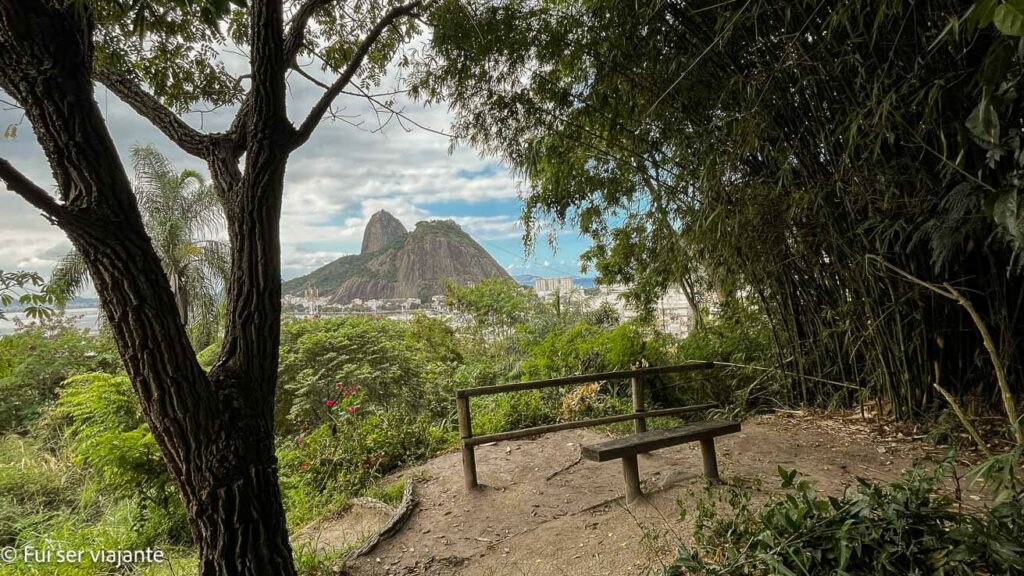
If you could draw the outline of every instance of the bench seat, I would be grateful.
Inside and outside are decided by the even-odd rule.
[[[631,501],[641,496],[637,455],[659,449],[696,441],[701,443],[705,476],[712,482],[719,482],[714,441],[715,437],[735,433],[741,430],[740,422],[728,420],[713,420],[689,424],[671,429],[642,432],[596,444],[581,447],[581,455],[586,459],[599,462],[621,459],[626,487],[627,501]]]

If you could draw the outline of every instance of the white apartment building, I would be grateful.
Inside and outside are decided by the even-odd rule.
[[[572,277],[559,277],[557,278],[538,278],[534,280],[533,288],[536,294],[541,297],[547,297],[557,292],[562,295],[566,295],[573,291],[575,287]]]
[[[666,333],[681,337],[687,335],[691,331],[693,323],[692,310],[681,288],[677,287],[672,287],[661,297],[655,306],[655,323],[660,330]],[[598,294],[588,297],[587,302],[588,307],[595,308],[605,303],[609,304],[616,310],[623,321],[635,318],[639,314],[627,303],[624,297],[626,287],[622,285],[599,286]]]

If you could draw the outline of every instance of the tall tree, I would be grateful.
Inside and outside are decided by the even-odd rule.
[[[402,4],[383,1],[295,0],[286,4],[281,0],[251,0],[246,8],[230,6],[227,1],[183,2],[175,0],[0,0],[0,87],[22,107],[49,162],[58,189],[56,198],[0,158],[0,180],[65,232],[84,259],[145,416],[183,498],[199,550],[202,575],[295,575],[277,475],[273,421],[280,335],[280,257],[279,226],[285,169],[289,155],[307,141],[342,92],[365,92],[374,85],[403,42],[413,35],[422,0]],[[94,81],[103,84],[189,154],[206,161],[224,213],[231,247],[224,340],[219,359],[208,374],[199,365],[158,254],[145,230],[139,204],[94,95]],[[322,95],[296,126],[287,116],[286,77],[291,69],[323,86]],[[215,105],[236,104],[235,119],[224,132],[206,133],[191,126],[177,114],[200,102]],[[226,22],[228,36],[248,52],[249,70],[233,78],[215,58],[225,38],[218,30]],[[299,58],[316,60],[323,71],[337,75],[326,82],[299,67]]]
[[[130,150],[134,173],[133,190],[137,199],[145,228],[150,236],[170,283],[182,323],[189,329],[195,348],[206,348],[216,338],[218,294],[228,275],[229,248],[227,243],[205,237],[216,232],[223,222],[223,213],[213,189],[198,172],[192,170],[176,171],[170,161],[153,147],[136,145]],[[74,297],[89,281],[87,264],[82,254],[74,250],[63,257],[51,275],[51,285],[66,298]]]

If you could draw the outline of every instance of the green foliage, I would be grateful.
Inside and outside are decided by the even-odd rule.
[[[21,532],[36,530],[63,510],[74,505],[80,489],[81,474],[69,470],[67,464],[48,452],[35,441],[17,436],[0,436],[0,546],[13,545]]]
[[[218,339],[197,353],[197,359],[204,370],[209,370],[216,362],[219,357],[222,344],[222,340]]]
[[[1024,57],[1018,40],[1021,5],[1017,0],[903,2],[888,0],[842,0],[823,9],[818,0],[661,3],[452,0],[438,3],[429,16],[434,27],[430,51],[418,70],[417,93],[426,101],[452,105],[458,139],[506,161],[526,182],[524,221],[531,241],[560,226],[576,228],[594,241],[584,258],[606,280],[627,283],[636,301],[649,305],[668,285],[681,284],[688,294],[744,295],[756,301],[769,323],[775,367],[797,376],[786,381],[786,401],[823,404],[855,401],[849,387],[821,382],[855,382],[864,392],[885,398],[899,418],[914,418],[945,405],[932,386],[937,372],[945,388],[962,395],[993,398],[994,378],[975,369],[981,338],[962,328],[968,319],[960,307],[866,264],[875,255],[928,282],[957,282],[1001,338],[1014,391],[1022,391],[1024,370],[1016,343],[1024,336],[1019,295],[1024,285],[1024,211],[1020,207],[1024,168],[1020,119]]]
[[[408,325],[408,330],[405,336],[406,340],[409,344],[418,348],[427,360],[443,363],[461,363],[464,358],[456,337],[455,331],[445,320],[416,313]]]
[[[380,501],[392,506],[397,507],[401,503],[407,481],[403,479],[383,485],[379,484],[372,487],[365,492],[366,496]]]
[[[67,435],[69,447],[75,461],[98,474],[105,486],[125,496],[140,495],[159,509],[168,508],[179,499],[156,443],[143,418],[138,401],[127,377],[100,373],[71,377],[64,384],[56,407],[57,415],[68,420]]]
[[[474,436],[526,428],[555,422],[558,416],[557,407],[557,398],[547,397],[539,390],[486,396],[472,401],[473,426]]]
[[[999,4],[994,10],[992,16],[992,20],[995,26],[1003,33],[1010,36],[1024,36],[1024,3],[1017,1],[1006,1]]]
[[[24,326],[13,334],[0,338],[0,427],[0,433],[12,430],[20,430],[41,416],[44,410],[56,400],[58,386],[68,377],[93,371],[115,371],[120,369],[120,361],[111,338],[106,335],[93,336],[84,330],[77,329],[72,320],[60,316]]]
[[[243,79],[229,71],[220,55],[226,43],[246,52],[249,48],[248,3],[240,0],[208,0],[200,2],[180,0],[105,0],[86,3],[95,11],[96,35],[96,67],[99,73],[127,77],[149,87],[160,100],[178,113],[208,106],[212,108],[239,103],[246,95]],[[297,56],[307,62],[312,59],[323,69],[336,73],[348,63],[358,44],[387,11],[398,2],[357,2],[346,6],[327,3],[315,11]],[[400,47],[418,32],[416,20],[405,19],[385,29],[366,57],[357,80],[358,86],[369,91],[382,82],[388,64],[394,60]]]
[[[53,307],[62,303],[63,299],[49,287],[38,273],[30,272],[6,272],[0,269],[0,320],[4,319],[3,309],[17,303],[24,310],[26,317],[41,320],[50,318],[54,314]]]
[[[293,321],[282,326],[280,378],[284,385],[278,399],[278,420],[282,430],[293,430],[312,427],[324,421],[328,413],[324,403],[336,394],[339,382],[346,387],[355,386],[362,390],[369,406],[415,414],[424,412],[430,407],[425,401],[427,384],[424,375],[434,354],[425,344],[411,341],[407,338],[408,325],[398,321],[367,317],[349,317],[334,319]],[[449,355],[442,346],[438,351],[441,355]]]
[[[337,509],[352,495],[358,494],[380,478],[402,466],[421,461],[454,445],[457,436],[450,428],[440,427],[426,417],[416,418],[393,412],[359,410],[354,414],[344,416],[299,435],[283,439],[277,453],[281,464],[281,480],[290,522],[299,525],[323,514],[325,509]]]
[[[164,549],[172,556],[179,556],[174,546],[188,542],[190,537],[180,505],[163,508],[142,506],[137,498],[126,498],[111,494],[106,485],[89,471],[66,459],[59,446],[40,444],[36,439],[8,435],[0,438],[0,546],[31,547],[38,549],[92,550],[107,549],[143,549],[153,547]],[[0,570],[5,574],[50,576],[54,574],[84,576],[125,574],[111,566],[87,561],[79,565],[33,564],[13,563]]]
[[[730,298],[720,304],[716,313],[704,326],[695,330],[682,341],[677,349],[681,360],[701,360],[727,362],[742,364],[770,364],[772,351],[770,330],[763,312],[759,307],[748,301],[737,298]]]
[[[334,550],[326,551],[318,550],[316,546],[307,542],[295,547],[295,558],[296,568],[300,576],[332,576],[344,572],[342,568],[344,564],[346,550]]]
[[[540,379],[557,377],[570,374],[591,373],[625,370],[642,365],[662,365],[668,362],[670,355],[668,338],[637,322],[630,322],[609,328],[582,320],[561,330],[553,330],[528,350],[528,355],[523,360],[521,369],[527,379]]]
[[[463,314],[469,318],[477,329],[483,333],[509,334],[517,326],[527,323],[532,313],[541,307],[542,303],[532,291],[507,278],[488,278],[470,286],[463,286],[451,283],[447,287],[445,297],[446,303],[453,311]]]
[[[744,487],[730,487],[717,491],[709,487],[698,504],[694,530],[695,546],[682,546],[677,561],[663,572],[667,575],[686,574],[708,575],[803,574],[881,575],[928,574],[1007,574],[1024,572],[1024,496],[1019,493],[977,515],[959,512],[953,499],[942,494],[942,480],[950,470],[947,464],[929,472],[916,468],[888,486],[859,479],[857,488],[840,498],[820,496],[810,483],[793,470],[779,469],[785,495],[772,497],[759,509],[752,504],[752,493]]]
[[[738,365],[734,367],[716,369],[714,373],[693,375],[693,386],[657,391],[665,403],[672,404],[712,401],[730,409],[742,411],[756,410],[763,406],[776,404],[786,396],[785,379],[777,370],[770,330],[762,310],[751,302],[740,298],[730,298],[719,304],[717,311],[679,343],[674,352],[679,361],[711,361]],[[692,395],[696,391],[700,392],[699,398]]]

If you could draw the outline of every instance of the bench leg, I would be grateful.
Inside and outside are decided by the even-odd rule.
[[[640,485],[639,471],[637,457],[633,455],[621,457],[626,490],[626,499],[627,503],[632,502],[637,499],[642,497]]]
[[[471,491],[478,486],[477,473],[475,459],[475,447],[463,445],[462,452],[462,457],[465,487],[467,491]]]
[[[703,463],[705,477],[711,482],[715,484],[721,483],[718,470],[717,458],[714,438],[708,438],[700,441]]]

